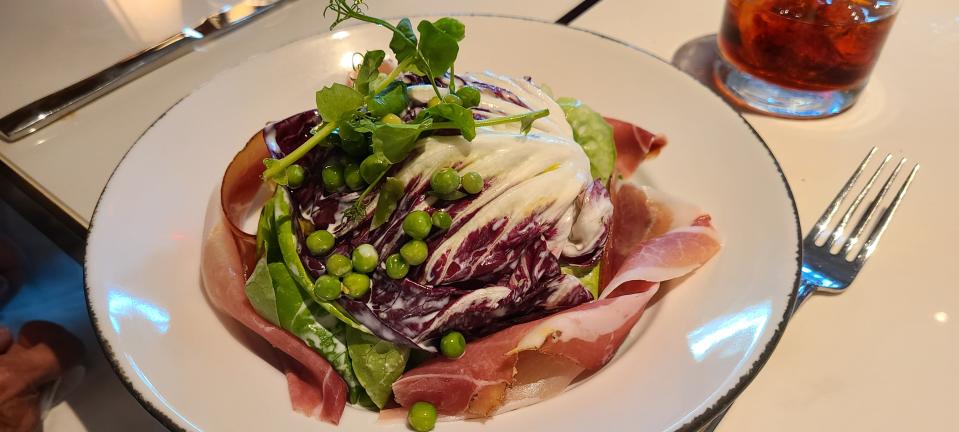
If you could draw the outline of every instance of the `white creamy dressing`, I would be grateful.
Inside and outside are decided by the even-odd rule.
[[[602,227],[600,214],[593,212],[579,212],[575,208],[576,199],[592,181],[589,161],[582,149],[572,138],[572,131],[562,110],[553,99],[536,86],[528,82],[486,72],[482,74],[465,74],[466,79],[485,82],[509,90],[533,110],[548,109],[551,114],[534,122],[530,134],[518,133],[519,123],[512,123],[502,127],[477,128],[477,137],[470,142],[459,136],[434,136],[422,140],[418,145],[421,152],[407,162],[396,176],[406,184],[419,175],[421,179],[429,178],[436,170],[455,165],[460,172],[478,171],[488,183],[488,187],[459,214],[470,215],[468,220],[430,254],[426,270],[431,274],[440,257],[455,250],[471,232],[491,223],[507,223],[503,233],[508,233],[518,224],[531,215],[539,213],[538,221],[555,224],[557,232],[555,237],[549,239],[551,251],[558,256],[566,247],[581,248],[583,239],[595,238]],[[531,110],[496,97],[487,91],[481,91],[480,107],[493,112],[494,116],[520,114]],[[408,87],[408,96],[424,104],[435,95],[431,85],[417,85]]]
[[[569,237],[569,241],[566,245],[563,251],[564,256],[575,257],[580,256],[591,250],[600,239],[596,227],[604,225],[603,219],[612,214],[612,204],[611,200],[601,200],[591,205],[585,205],[581,206],[575,220],[572,224]]]

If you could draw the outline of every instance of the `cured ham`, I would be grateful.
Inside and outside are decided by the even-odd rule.
[[[617,153],[616,164],[617,170],[628,178],[644,160],[656,156],[668,142],[665,135],[653,133],[634,124],[613,118],[606,117],[605,120],[612,126]]]
[[[406,407],[418,401],[427,401],[435,405],[439,413],[450,416],[484,417],[537,402],[562,390],[582,371],[596,370],[608,362],[642,313],[645,305],[656,290],[586,303],[569,310],[535,321],[515,326],[471,343],[463,357],[456,359],[437,358],[409,371],[392,385],[396,401]],[[551,373],[538,379],[528,379],[516,386],[518,376],[534,376],[545,363],[534,357],[530,361],[520,362],[520,356],[527,352],[536,352],[565,362],[546,362]],[[560,379],[560,387],[547,381]]]
[[[244,217],[260,185],[259,173],[262,169],[262,157],[266,151],[260,136],[249,143],[236,157],[225,174],[218,205],[210,212],[202,252],[202,273],[203,285],[208,297],[216,307],[262,337],[278,350],[288,355],[286,371],[293,408],[306,415],[336,424],[341,417],[347,398],[347,389],[344,381],[325,360],[292,334],[275,326],[257,314],[249,302],[244,292],[245,281],[252,270],[253,255],[255,251],[255,238],[238,228],[238,221]]]

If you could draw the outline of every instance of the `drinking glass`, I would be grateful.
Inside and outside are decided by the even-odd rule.
[[[865,86],[900,7],[900,2],[895,0],[727,0],[718,41],[721,60],[715,64],[714,78],[719,89],[736,102],[758,111],[785,118],[818,118],[836,115],[852,106]]]

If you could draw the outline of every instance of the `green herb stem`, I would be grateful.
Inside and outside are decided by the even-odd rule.
[[[483,120],[479,120],[475,122],[475,127],[481,127],[523,121],[531,121],[545,117],[549,115],[549,109],[541,109],[543,110],[533,111],[528,113],[518,114],[508,116],[492,118]],[[453,122],[434,122],[433,124],[423,129],[425,130],[456,129],[458,128]]]
[[[275,163],[268,169],[263,172],[262,179],[270,179],[283,172],[288,167],[300,159],[332,133],[336,129],[337,125],[335,121],[331,121],[324,124],[316,133],[300,146],[289,154]]]
[[[409,57],[403,61],[398,64],[388,75],[385,80],[376,87],[370,94],[377,95],[388,87],[398,76],[401,73],[405,70],[412,64],[416,57]]]

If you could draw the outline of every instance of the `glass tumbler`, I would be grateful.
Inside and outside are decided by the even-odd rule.
[[[727,0],[718,41],[721,60],[715,65],[714,78],[718,88],[736,102],[754,110],[785,118],[818,118],[836,115],[852,106],[865,86],[895,19],[900,5],[898,0]]]

